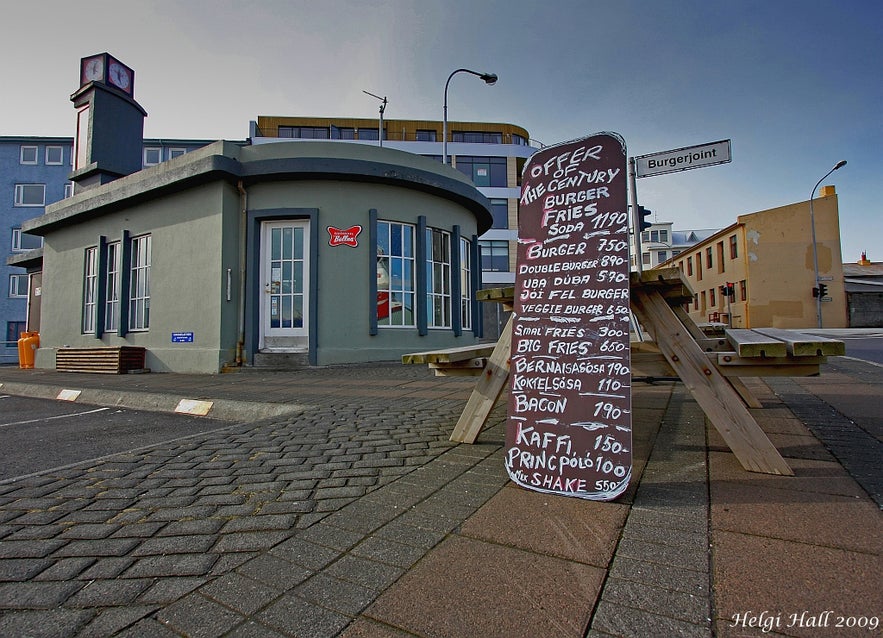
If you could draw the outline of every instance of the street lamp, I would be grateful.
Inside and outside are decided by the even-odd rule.
[[[493,73],[481,73],[464,68],[460,68],[452,72],[447,79],[445,84],[444,95],[443,126],[443,164],[447,164],[447,95],[449,83],[455,74],[462,72],[468,73],[478,77],[483,80],[486,84],[491,85],[495,84],[499,77]]]
[[[382,147],[383,133],[383,122],[384,112],[388,102],[386,97],[381,97],[367,91],[363,90],[363,93],[376,98],[382,102],[379,108],[379,127],[378,131],[379,141],[379,146]]]
[[[817,312],[817,320],[818,328],[823,328],[822,313],[822,297],[820,283],[817,246],[815,229],[814,216],[813,200],[815,192],[821,182],[834,172],[847,164],[847,160],[841,160],[816,183],[811,193],[810,202],[811,231],[813,255],[813,261],[815,281],[815,285]]]

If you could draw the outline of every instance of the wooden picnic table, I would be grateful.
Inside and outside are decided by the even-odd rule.
[[[698,328],[681,306],[693,300],[693,293],[677,268],[632,273],[630,284],[631,309],[640,324],[652,337],[652,341],[632,342],[632,378],[678,377],[684,384],[746,470],[781,475],[794,474],[747,409],[762,406],[739,378],[748,376],[802,376],[817,375],[827,356],[845,355],[845,347],[842,341],[771,328],[753,329],[726,329],[724,338],[709,337]],[[407,355],[403,356],[403,364],[428,364],[439,375],[479,375],[476,385],[452,433],[451,441],[474,443],[508,380],[512,325],[511,316],[497,342]],[[515,293],[514,286],[476,291],[476,299],[500,303],[511,311]]]

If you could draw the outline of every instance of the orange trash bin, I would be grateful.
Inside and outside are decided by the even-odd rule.
[[[19,364],[21,369],[30,369],[34,368],[35,354],[36,350],[39,346],[39,332],[22,332],[18,341]]]

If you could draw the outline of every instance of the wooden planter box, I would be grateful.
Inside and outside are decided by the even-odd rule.
[[[83,372],[107,374],[123,374],[133,371],[140,371],[145,369],[145,347],[124,346],[120,347],[72,348],[61,348],[56,351],[56,367],[57,371],[74,372]]]

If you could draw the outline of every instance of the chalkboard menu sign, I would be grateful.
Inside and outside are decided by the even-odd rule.
[[[631,417],[629,323],[629,243],[625,141],[615,133],[603,133],[542,149],[531,157],[523,169],[510,369],[505,465],[512,480],[521,486],[538,491],[597,500],[613,500],[625,490],[631,477]]]

